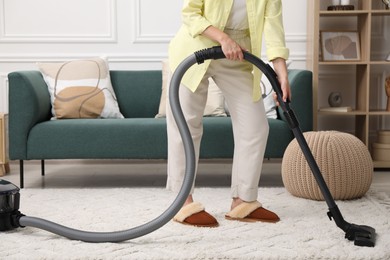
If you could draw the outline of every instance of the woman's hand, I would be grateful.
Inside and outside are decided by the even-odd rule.
[[[228,36],[221,42],[221,46],[223,53],[224,53],[226,58],[230,60],[236,60],[243,61],[244,57],[243,52],[243,48]]]
[[[288,75],[286,63],[284,59],[280,58],[277,58],[272,61],[276,73],[278,77],[278,80],[280,84],[283,95],[283,101],[286,102],[287,100],[291,100],[291,94],[290,85],[288,79]],[[275,92],[274,94],[274,98],[278,106],[280,105],[278,99],[277,101],[277,96]]]
[[[291,95],[290,86],[288,80],[280,80],[278,76],[278,80],[280,84],[282,90],[283,96],[283,98],[282,96],[284,102],[287,102],[287,100],[291,100]],[[280,105],[279,101],[278,101],[276,93],[274,93],[274,98],[277,105],[278,106]]]
[[[243,51],[245,50],[236,42],[232,39],[225,33],[217,28],[213,26],[210,26],[203,31],[202,35],[206,37],[219,43],[226,58],[230,60],[236,60],[243,61],[244,59]]]

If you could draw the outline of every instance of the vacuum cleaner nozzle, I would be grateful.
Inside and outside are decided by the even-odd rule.
[[[375,245],[376,234],[375,229],[369,226],[361,225],[351,224],[347,231],[346,230],[345,238],[352,241],[353,240],[355,245],[358,246],[374,247]]]
[[[374,247],[376,239],[376,230],[372,227],[364,225],[359,225],[351,223],[345,221],[337,205],[329,209],[328,216],[330,220],[334,220],[337,226],[342,229],[345,233],[345,238],[351,241],[354,241],[354,245],[359,246]]]
[[[4,231],[11,230],[20,226],[17,219],[21,216],[21,213],[19,212],[20,198],[19,188],[10,182],[4,180],[0,180],[0,231]]]

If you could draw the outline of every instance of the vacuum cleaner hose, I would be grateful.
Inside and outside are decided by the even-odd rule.
[[[74,229],[43,219],[39,218],[20,215],[18,220],[21,227],[27,226],[39,228],[68,238],[74,240],[80,240],[86,242],[119,242],[132,239],[143,236],[158,229],[170,221],[181,208],[189,194],[195,177],[195,155],[192,138],[181,108],[179,97],[179,89],[182,78],[187,70],[196,63],[200,64],[209,59],[221,59],[225,57],[220,46],[215,47],[199,51],[185,59],[177,68],[172,76],[169,91],[169,98],[173,115],[182,139],[185,152],[186,164],[185,177],[181,189],[176,198],[168,208],[159,216],[153,220],[137,227],[122,231],[106,232],[91,232]],[[248,52],[244,52],[244,59],[257,66],[267,77],[273,86],[279,86],[275,73],[271,67],[258,58]],[[288,104],[279,100],[283,110],[288,112]],[[278,97],[283,96],[280,87],[273,90],[279,92]],[[295,120],[291,121],[295,124]]]
[[[140,237],[159,229],[172,219],[177,212],[181,209],[190,192],[195,176],[195,155],[192,138],[185,120],[180,104],[178,92],[181,80],[185,72],[197,61],[194,54],[184,60],[172,76],[169,92],[169,96],[172,112],[175,120],[178,126],[183,143],[185,152],[186,164],[185,177],[181,189],[176,198],[168,208],[159,216],[153,220],[140,226],[123,231],[107,232],[91,232],[78,230],[63,226],[53,222],[39,218],[20,215],[19,221],[19,225],[23,227],[26,226],[34,227],[45,230],[58,235],[66,237],[73,240],[80,240],[86,242],[92,242],[96,243],[103,242],[119,242]]]
[[[75,240],[79,240],[87,242],[119,242],[139,237],[155,231],[170,221],[183,205],[191,190],[195,176],[195,154],[191,135],[180,105],[179,94],[179,89],[182,77],[189,68],[196,63],[200,64],[209,59],[221,59],[225,57],[220,46],[199,51],[188,57],[178,66],[173,75],[171,80],[169,92],[169,98],[172,112],[180,133],[182,139],[185,152],[186,164],[185,176],[181,189],[176,198],[166,211],[152,221],[137,227],[123,231],[109,232],[89,232],[73,229],[42,219],[22,215],[19,211],[19,188],[7,182],[0,182],[0,231],[7,230],[21,226],[30,226],[35,227]],[[244,59],[260,69],[270,82],[275,92],[284,116],[301,148],[302,151],[317,182],[327,204],[329,208],[328,217],[336,222],[336,225],[345,232],[345,238],[354,241],[355,245],[362,246],[374,246],[376,234],[375,229],[369,226],[352,224],[345,221],[332,196],[329,190],[317,164],[304,137],[294,113],[289,106],[289,100],[283,101],[283,94],[275,72],[271,67],[260,59],[248,52],[244,52]],[[5,211],[1,212],[4,207]]]

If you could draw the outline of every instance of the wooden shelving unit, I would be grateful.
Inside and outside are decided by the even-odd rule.
[[[8,125],[8,115],[6,114],[0,113],[0,176],[3,176],[10,171],[10,169],[8,159],[8,137],[7,133]]]
[[[308,67],[313,73],[313,118],[315,130],[331,130],[336,125],[351,132],[366,144],[371,152],[372,145],[376,140],[376,134],[378,130],[389,130],[390,112],[386,110],[384,83],[384,78],[390,75],[390,62],[385,60],[390,51],[388,39],[382,39],[381,32],[390,30],[390,10],[386,10],[381,0],[356,0],[351,2],[354,6],[354,10],[333,11],[327,10],[332,1],[316,0],[307,1],[308,23],[307,63]],[[359,34],[360,52],[360,59],[353,61],[324,61],[322,58],[321,31],[335,31],[340,32],[355,31]],[[330,93],[336,91],[342,93],[343,105],[353,107],[351,112],[329,112],[319,111],[321,107],[329,105],[325,101]],[[374,161],[374,167],[379,168],[390,168],[390,161]]]

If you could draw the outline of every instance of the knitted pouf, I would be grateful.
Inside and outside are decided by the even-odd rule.
[[[362,197],[368,190],[372,182],[373,168],[373,163],[369,152],[366,146],[357,138],[350,134],[334,131],[319,131],[317,132],[305,132],[304,136],[309,146],[334,199],[341,200],[353,199]],[[294,139],[288,146],[284,154],[282,162],[282,178],[285,188],[293,195],[299,197],[315,200],[324,200],[322,194],[296,139]]]

